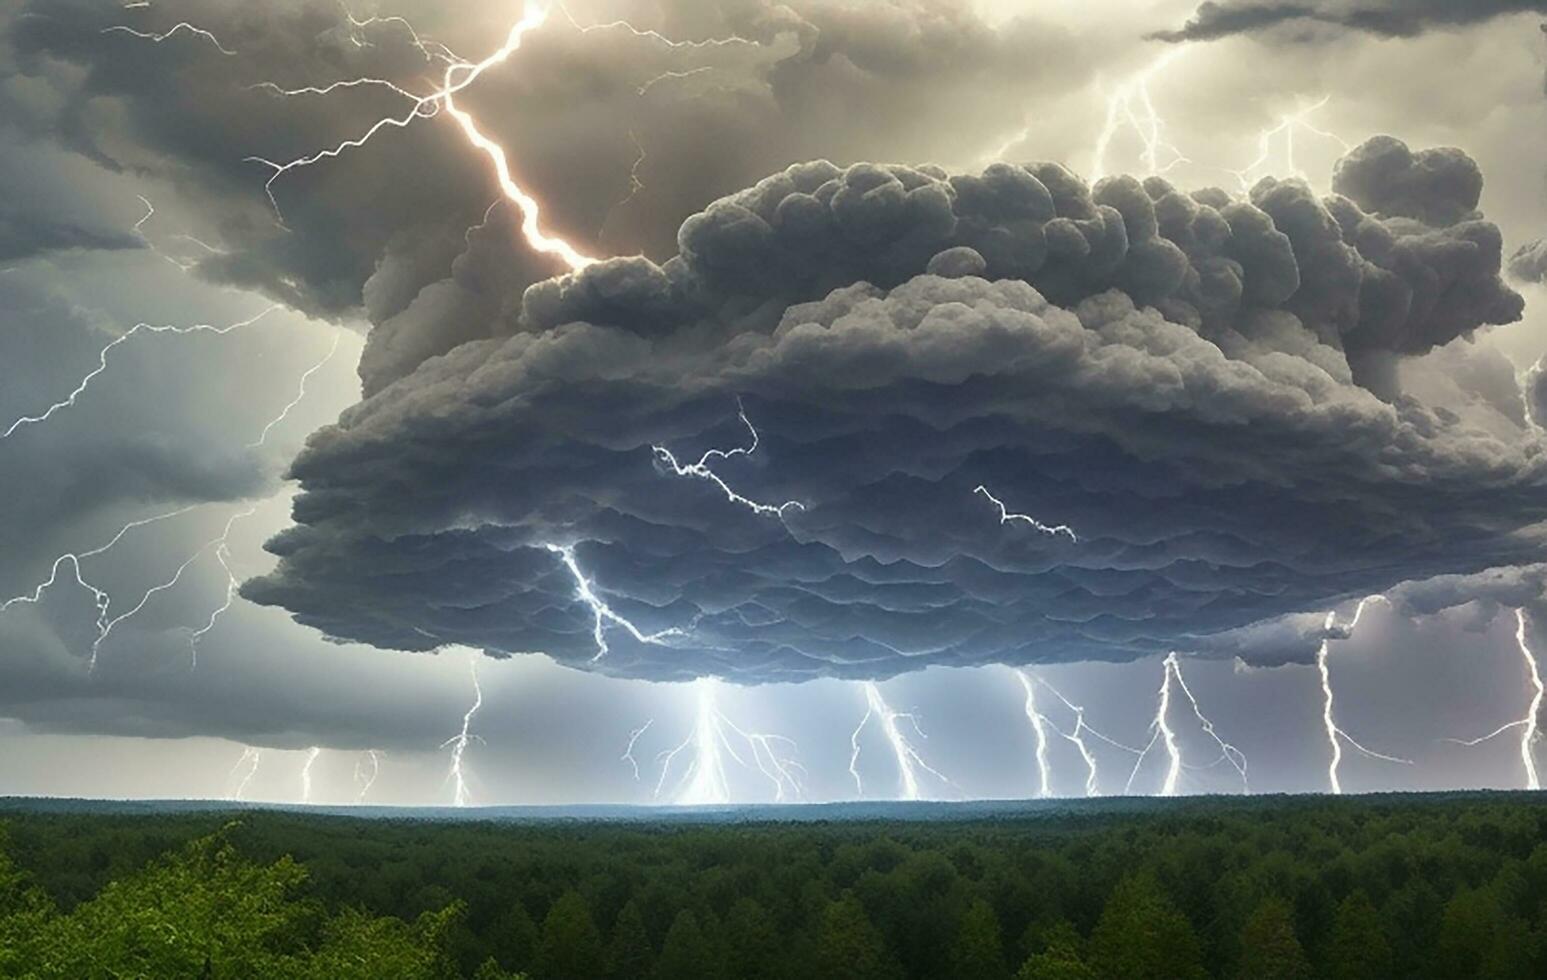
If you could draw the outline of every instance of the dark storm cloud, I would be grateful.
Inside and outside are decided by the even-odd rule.
[[[243,592],[333,636],[409,650],[459,642],[499,653],[535,650],[610,673],[670,680],[713,672],[745,680],[884,676],[932,664],[1123,659],[1176,649],[1277,661],[1311,654],[1290,642],[1252,643],[1248,627],[1441,573],[1470,574],[1539,553],[1547,466],[1540,443],[1517,426],[1501,436],[1461,413],[1397,391],[1398,371],[1373,370],[1519,316],[1522,301],[1502,284],[1498,229],[1459,210],[1450,182],[1416,183],[1390,217],[1371,213],[1389,200],[1318,199],[1301,181],[1262,181],[1244,201],[1213,189],[1185,195],[1160,179],[1107,178],[1092,188],[1058,165],[994,166],[973,177],[923,167],[795,165],[685,221],[674,260],[618,259],[528,288],[513,335],[466,343],[379,391],[313,437],[293,468],[304,489],[294,526],[269,544],[282,564]],[[593,619],[553,546],[568,547],[610,607],[645,631],[679,630],[659,643],[638,643],[614,623],[605,632],[612,652],[594,663]],[[707,480],[673,474],[650,447],[667,446],[681,463],[746,442],[737,400],[761,433],[757,453],[710,460],[712,470],[752,503],[803,505],[760,515]],[[979,483],[1016,511],[1077,529],[1078,542],[1000,520]]]
[[[1156,33],[1155,37],[1172,42],[1205,41],[1245,34],[1253,34],[1288,25],[1327,25],[1394,37],[1414,36],[1428,30],[1465,26],[1516,13],[1547,12],[1545,0],[1305,0],[1301,3],[1278,0],[1224,0],[1202,3],[1187,23],[1177,30]]]
[[[1510,258],[1508,266],[1509,274],[1520,281],[1531,283],[1547,283],[1547,239],[1540,239],[1520,247]]]
[[[376,87],[285,100],[256,85],[317,86],[361,76],[392,79],[417,91],[432,90],[445,66],[427,58],[398,24],[353,25],[340,4],[319,0],[242,5],[203,0],[179,5],[174,15],[211,31],[232,54],[187,33],[159,44],[103,28],[126,23],[143,30],[167,29],[175,16],[156,7],[127,11],[90,0],[33,0],[11,18],[0,66],[0,103],[19,128],[121,172],[173,182],[222,254],[200,256],[197,275],[261,292],[317,317],[366,316],[381,329],[360,369],[371,392],[464,340],[505,334],[524,287],[562,270],[500,230],[463,240],[495,195],[484,161],[444,118],[388,131],[366,147],[285,175],[273,187],[286,223],[280,227],[262,191],[269,172],[246,156],[284,162],[358,136],[383,113],[406,114],[406,103]],[[623,29],[580,32],[559,12],[523,42],[520,56],[490,73],[461,98],[496,138],[520,141],[520,175],[541,193],[547,223],[594,254],[641,252],[666,259],[680,221],[714,199],[798,158],[929,158],[948,123],[954,140],[996,141],[1006,121],[995,101],[1075,88],[1101,67],[1104,50],[1053,26],[1022,19],[991,28],[964,2],[739,2],[648,5],[662,28],[686,39],[740,39],[699,48],[672,47]],[[465,57],[480,58],[508,30],[516,10],[452,12],[429,4],[404,9],[427,35],[449,40]],[[498,266],[497,280],[468,269]],[[630,196],[632,176],[646,185]]]

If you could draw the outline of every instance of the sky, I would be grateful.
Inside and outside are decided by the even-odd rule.
[[[1547,649],[1547,449],[1538,420],[1547,419],[1547,4],[1536,2],[1161,0],[627,0],[398,2],[0,0],[0,602],[0,752],[0,795],[442,804],[692,803],[1521,787],[1536,783],[1534,649]]]

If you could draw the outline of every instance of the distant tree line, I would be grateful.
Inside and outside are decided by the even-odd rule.
[[[532,980],[902,980],[1143,980],[1413,977],[1426,980],[1547,977],[1547,805],[1523,794],[1456,797],[1080,803],[1003,819],[921,822],[536,824],[391,821],[256,811],[223,829],[221,815],[158,816],[0,811],[0,962],[2,977],[528,977]]]

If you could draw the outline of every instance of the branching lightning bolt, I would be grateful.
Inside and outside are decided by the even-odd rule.
[[[1202,713],[1200,705],[1190,690],[1181,671],[1178,655],[1174,651],[1168,658],[1171,671],[1181,691],[1188,701],[1203,731],[1220,749],[1222,759],[1230,764],[1237,772],[1241,779],[1244,792],[1250,794],[1250,786],[1247,773],[1248,763],[1243,753],[1233,745],[1224,741],[1218,734],[1212,722]]]
[[[1147,175],[1163,174],[1190,160],[1166,139],[1164,121],[1156,109],[1149,90],[1150,81],[1169,66],[1186,48],[1175,47],[1126,81],[1108,96],[1104,123],[1094,146],[1090,178],[1092,183],[1107,175],[1107,155],[1113,140],[1125,124],[1137,135],[1142,145],[1140,158]]]
[[[464,765],[464,755],[471,741],[475,740],[482,741],[481,737],[470,733],[474,717],[482,705],[483,695],[477,671],[477,658],[470,660],[470,670],[474,693],[474,700],[464,715],[459,733],[442,743],[442,748],[451,747],[451,759],[448,778],[454,785],[453,802],[456,807],[467,807],[471,801]]]
[[[205,333],[224,335],[253,324],[280,308],[276,303],[247,319],[219,327],[206,324],[196,324],[191,326],[138,324],[109,342],[99,351],[98,366],[83,376],[74,389],[63,399],[54,403],[39,415],[17,417],[0,435],[0,440],[7,439],[21,428],[45,422],[58,413],[75,405],[79,397],[85,393],[95,379],[108,369],[108,354],[118,346],[141,334],[186,334]]]
[[[245,793],[261,764],[262,750],[249,746],[244,748],[242,755],[233,766],[228,778],[228,782],[235,781],[235,786],[227,799],[239,801],[244,798]]]
[[[804,504],[792,499],[776,505],[754,501],[735,491],[708,466],[709,462],[716,459],[723,460],[738,456],[751,456],[761,443],[759,434],[738,402],[738,417],[747,429],[751,440],[749,445],[728,450],[709,449],[694,463],[683,466],[667,448],[653,444],[652,449],[657,459],[679,477],[691,477],[711,482],[723,492],[728,500],[759,515],[783,517],[786,509],[805,510]]]
[[[1241,778],[1244,791],[1250,791],[1247,775],[1247,759],[1237,748],[1221,739],[1210,720],[1204,716],[1198,703],[1188,687],[1182,674],[1178,653],[1172,652],[1164,659],[1162,684],[1158,693],[1156,717],[1152,720],[1150,741],[1138,753],[1124,791],[1129,794],[1144,760],[1157,744],[1163,745],[1167,755],[1168,764],[1160,795],[1168,797],[1176,795],[1181,774],[1184,768],[1205,769],[1224,763],[1230,764]],[[1185,766],[1178,740],[1169,720],[1173,680],[1189,703],[1203,730],[1220,748],[1221,755],[1207,766]]]
[[[1049,725],[1046,718],[1037,710],[1034,681],[1023,671],[1014,671],[1024,690],[1025,698],[1024,710],[1033,730],[1035,741],[1035,759],[1038,772],[1038,798],[1047,798],[1051,796],[1051,773],[1047,750],[1047,729]]]
[[[1486,735],[1472,739],[1447,738],[1443,741],[1469,747],[1485,743],[1513,729],[1521,728],[1520,751],[1527,789],[1540,790],[1541,786],[1534,755],[1534,744],[1539,736],[1539,719],[1545,691],[1537,660],[1527,641],[1527,619],[1523,608],[1516,610],[1517,625],[1516,640],[1526,667],[1533,694],[1526,713],[1522,718],[1505,723]]]
[[[796,744],[785,736],[750,732],[736,724],[718,708],[718,680],[705,676],[694,683],[697,705],[694,724],[688,736],[678,745],[659,754],[657,759],[662,769],[655,790],[656,798],[662,793],[677,756],[688,750],[692,757],[674,788],[674,802],[680,805],[722,805],[731,802],[724,760],[726,755],[744,768],[754,768],[772,783],[775,803],[785,802],[789,795],[803,796],[801,780],[805,773],[803,766],[785,753],[796,749]],[[747,745],[750,763],[739,753],[731,734]],[[632,754],[632,740],[627,758]]]
[[[973,493],[982,495],[998,509],[1000,514],[999,520],[1001,525],[1021,522],[1042,533],[1052,536],[1064,534],[1073,542],[1079,542],[1075,531],[1067,525],[1046,525],[1030,515],[1009,512],[1003,502],[982,485],[978,485]]]
[[[356,803],[363,803],[374,785],[380,772],[380,753],[373,748],[363,753],[364,759],[356,759],[354,779],[359,787],[356,798]]]
[[[268,422],[255,440],[248,444],[246,448],[258,448],[264,445],[270,432],[288,418],[290,412],[303,401],[307,393],[307,385],[310,379],[330,363],[337,353],[343,336],[342,331],[335,331],[332,343],[327,354],[300,375],[296,395],[281,409],[280,413]]]
[[[629,762],[635,782],[640,781],[640,771],[637,759],[634,755],[634,750],[639,739],[653,724],[653,719],[649,719],[641,726],[631,731],[627,743],[626,749],[619,761]]]
[[[670,638],[686,635],[686,631],[676,626],[646,634],[630,621],[613,610],[596,592],[593,585],[580,568],[572,545],[558,545],[549,543],[542,545],[546,550],[556,555],[575,581],[577,599],[586,605],[592,612],[594,621],[593,630],[597,651],[592,660],[599,660],[610,651],[605,634],[605,627],[609,624],[622,628],[638,642],[650,644],[665,645],[664,641]]]
[[[1334,712],[1334,699],[1328,662],[1330,651],[1331,634],[1336,628],[1336,610],[1331,610],[1326,617],[1323,630],[1327,633],[1321,643],[1316,657],[1323,698],[1323,723],[1330,749],[1330,758],[1328,771],[1330,791],[1336,796],[1342,793],[1339,771],[1342,758],[1342,742],[1346,741],[1352,747],[1368,757],[1383,761],[1413,766],[1413,761],[1369,750],[1336,724]],[[1354,616],[1345,628],[1345,635],[1351,635],[1368,604],[1374,601],[1386,601],[1383,596],[1375,595],[1361,599],[1356,608]]]
[[[1262,130],[1258,136],[1258,156],[1243,169],[1230,171],[1238,180],[1243,191],[1250,190],[1251,185],[1266,172],[1273,153],[1275,139],[1281,140],[1284,154],[1284,172],[1293,177],[1305,177],[1295,160],[1295,139],[1297,132],[1304,132],[1336,142],[1346,154],[1353,147],[1336,134],[1312,126],[1308,120],[1311,115],[1327,105],[1331,97],[1325,96],[1315,103],[1304,105],[1294,112],[1282,116],[1275,126]]]
[[[1090,727],[1085,721],[1085,709],[1073,703],[1058,690],[1041,677],[1017,670],[1016,674],[1026,694],[1026,711],[1035,733],[1038,749],[1038,767],[1043,797],[1051,794],[1045,789],[1052,775],[1045,759],[1045,729],[1049,729],[1073,745],[1079,753],[1086,768],[1085,793],[1087,797],[1099,797],[1099,775],[1097,758],[1085,740],[1085,735],[1089,734],[1110,746],[1134,756],[1140,756],[1141,750],[1121,743]],[[1053,695],[1074,717],[1074,725],[1068,732],[1062,729],[1036,706],[1034,687],[1040,687]]]
[[[900,799],[910,801],[922,800],[919,771],[929,774],[946,786],[956,789],[953,782],[926,762],[898,723],[899,719],[908,722],[921,739],[925,736],[914,714],[896,712],[886,703],[875,681],[866,681],[861,684],[866,700],[866,712],[851,736],[852,750],[849,771],[855,781],[858,794],[864,796],[863,784],[857,765],[860,752],[859,736],[873,715],[877,719],[881,731],[891,748],[900,773],[901,789]]]

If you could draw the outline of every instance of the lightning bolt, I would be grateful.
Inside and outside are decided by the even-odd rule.
[[[481,737],[470,733],[472,722],[483,701],[483,694],[477,671],[476,655],[469,663],[474,693],[474,700],[464,715],[459,733],[446,740],[440,747],[451,747],[451,759],[448,778],[454,785],[453,802],[456,807],[467,807],[471,801],[464,765],[464,755],[471,741],[475,740],[482,741]]]
[[[799,797],[804,794],[800,779],[805,773],[802,766],[784,753],[796,748],[795,742],[783,736],[750,732],[737,725],[718,708],[719,682],[710,676],[694,681],[697,706],[694,725],[683,742],[657,756],[661,771],[654,795],[660,797],[678,755],[690,751],[691,761],[674,787],[674,802],[679,805],[723,805],[731,802],[725,763],[726,755],[744,768],[754,768],[772,783],[775,803],[783,803],[789,794]],[[750,763],[738,752],[732,734],[747,745]]]
[[[1158,693],[1156,715],[1150,726],[1152,735],[1149,742],[1138,753],[1125,788],[1125,794],[1130,792],[1144,760],[1157,744],[1163,745],[1167,756],[1167,768],[1160,796],[1176,796],[1182,769],[1206,769],[1227,762],[1238,772],[1243,784],[1243,790],[1249,792],[1246,758],[1236,747],[1222,740],[1211,722],[1201,711],[1200,706],[1188,687],[1182,673],[1178,654],[1172,651],[1163,662],[1163,681]],[[1203,730],[1219,747],[1221,754],[1215,761],[1205,766],[1185,766],[1179,742],[1169,720],[1173,680],[1189,703]]]
[[[1262,130],[1258,135],[1258,156],[1243,169],[1228,171],[1238,179],[1242,191],[1249,191],[1253,183],[1267,172],[1274,153],[1275,139],[1281,143],[1284,155],[1284,166],[1279,172],[1286,172],[1293,177],[1307,177],[1295,162],[1296,133],[1303,132],[1336,142],[1345,153],[1352,149],[1351,145],[1335,134],[1315,127],[1308,122],[1309,117],[1327,105],[1331,97],[1325,96],[1315,103],[1303,105],[1294,112],[1282,116],[1275,126]]]
[[[254,747],[249,746],[244,748],[242,755],[232,769],[227,781],[236,780],[234,791],[226,798],[238,801],[243,799],[246,791],[261,764],[262,750]],[[244,766],[248,768],[239,778],[238,773],[242,771]]]
[[[641,726],[630,732],[626,748],[620,760],[630,764],[635,782],[640,781],[640,770],[637,760],[634,755],[634,750],[639,739],[653,724],[653,719],[649,719]]]
[[[1035,759],[1038,772],[1038,798],[1047,798],[1051,796],[1051,773],[1047,750],[1047,730],[1049,724],[1043,715],[1037,710],[1034,684],[1031,678],[1023,671],[1018,670],[1014,672],[1024,690],[1025,698],[1024,710],[1033,730],[1035,741]]]
[[[188,326],[139,323],[124,333],[114,338],[99,351],[98,365],[84,376],[67,396],[51,405],[38,415],[22,416],[10,423],[0,435],[0,440],[8,439],[21,428],[46,422],[61,411],[75,406],[79,397],[87,391],[93,381],[108,369],[108,354],[115,348],[141,334],[166,334],[181,335],[201,333],[225,335],[254,324],[279,308],[277,303],[247,319],[223,326],[200,324]]]
[[[356,804],[363,803],[376,781],[380,771],[380,753],[373,748],[364,753],[364,760],[357,758],[355,765],[355,782],[360,788],[356,797]],[[368,762],[368,767],[361,762]]]
[[[1370,758],[1400,764],[1413,765],[1413,761],[1376,752],[1365,747],[1337,725],[1334,713],[1334,699],[1328,662],[1330,653],[1331,632],[1336,629],[1336,610],[1330,610],[1325,618],[1324,629],[1328,634],[1321,642],[1316,658],[1323,697],[1323,723],[1330,749],[1330,759],[1328,771],[1330,790],[1335,795],[1341,795],[1342,789],[1338,770],[1342,760],[1342,742],[1346,741],[1350,746]],[[1367,605],[1374,601],[1386,601],[1384,596],[1374,595],[1360,600],[1353,617],[1344,629],[1346,635],[1352,635]]]
[[[1200,705],[1190,690],[1181,671],[1178,655],[1174,651],[1168,658],[1170,669],[1182,693],[1187,699],[1202,730],[1219,747],[1221,760],[1229,763],[1237,772],[1242,782],[1244,792],[1250,794],[1250,788],[1247,771],[1248,763],[1243,753],[1233,745],[1224,741],[1218,734],[1212,722],[1202,713]]]
[[[307,751],[300,773],[302,789],[300,803],[309,805],[312,801],[313,786],[312,775],[313,767],[322,750],[318,747],[314,746]]]
[[[1042,677],[1017,670],[1016,674],[1026,692],[1026,709],[1037,739],[1039,776],[1043,787],[1047,785],[1050,773],[1045,764],[1045,729],[1049,729],[1073,745],[1080,755],[1086,769],[1085,792],[1086,797],[1099,797],[1099,775],[1097,758],[1085,740],[1085,735],[1089,734],[1108,745],[1134,756],[1140,756],[1141,750],[1121,743],[1090,727],[1085,721],[1085,709],[1072,702]],[[1053,695],[1074,717],[1074,726],[1068,731],[1063,730],[1036,706],[1033,687],[1041,687]],[[1043,796],[1049,795],[1044,789]]]
[[[669,638],[686,635],[686,631],[674,626],[647,635],[630,621],[613,610],[596,592],[592,584],[579,567],[573,545],[558,545],[549,543],[542,545],[546,550],[556,555],[575,581],[576,587],[575,597],[591,610],[594,619],[593,634],[597,650],[591,661],[601,660],[610,650],[605,635],[605,627],[609,624],[624,629],[638,642],[665,646],[664,641]]]
[[[1000,516],[999,521],[1001,525],[1021,522],[1044,534],[1051,536],[1065,533],[1072,542],[1078,542],[1076,532],[1067,525],[1058,525],[1052,526],[1044,524],[1035,518],[1025,514],[1009,512],[1003,502],[982,485],[978,485],[973,493],[982,495],[998,509]]]
[[[1166,69],[1186,48],[1174,47],[1112,91],[1107,98],[1105,120],[1093,147],[1090,180],[1094,183],[1107,175],[1107,156],[1113,141],[1126,124],[1138,138],[1142,147],[1140,159],[1147,175],[1163,174],[1190,160],[1166,139],[1164,121],[1155,107],[1149,88],[1151,80]]]
[[[1544,686],[1536,659],[1527,639],[1527,621],[1524,609],[1516,609],[1517,626],[1516,641],[1526,666],[1533,694],[1526,713],[1522,718],[1508,722],[1484,736],[1467,740],[1448,738],[1443,741],[1470,747],[1484,743],[1516,728],[1521,729],[1520,750],[1527,790],[1540,790],[1541,785],[1534,757],[1534,744],[1539,736],[1539,717],[1544,697]]]
[[[246,448],[259,448],[264,445],[270,432],[288,418],[290,412],[303,401],[307,393],[307,384],[313,376],[327,366],[337,354],[343,336],[341,331],[335,331],[332,343],[327,354],[300,375],[296,395],[281,409],[280,413],[268,422],[255,440],[248,444]]]
[[[133,28],[126,25],[115,25],[102,29],[101,34],[124,33],[137,38],[159,44],[183,33],[191,34],[209,41],[221,53],[228,56],[234,56],[236,52],[225,47],[213,33],[187,22],[180,22],[164,32],[149,32]]]
[[[866,681],[861,684],[866,701],[866,712],[851,736],[852,750],[849,771],[855,781],[858,794],[864,796],[863,784],[857,765],[860,752],[859,736],[873,715],[892,750],[900,775],[900,798],[909,802],[922,799],[919,777],[920,770],[949,787],[956,788],[953,782],[926,762],[898,723],[900,719],[908,722],[920,738],[926,738],[914,714],[896,712],[886,703],[875,681]]]
[[[729,450],[709,449],[694,463],[682,466],[668,448],[653,444],[652,449],[657,459],[679,477],[692,477],[710,482],[721,490],[729,501],[745,508],[758,515],[783,517],[786,509],[793,508],[804,511],[805,507],[800,501],[791,500],[775,505],[754,501],[736,492],[707,465],[712,460],[725,460],[737,456],[750,456],[758,448],[760,440],[758,431],[752,424],[738,401],[738,417],[749,431],[750,445]]]

